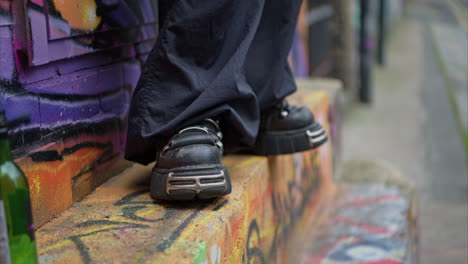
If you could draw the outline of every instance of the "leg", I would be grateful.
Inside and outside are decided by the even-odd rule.
[[[162,8],[161,17],[164,19],[157,42],[144,67],[139,83],[134,93],[130,112],[126,154],[128,159],[145,164],[154,161],[156,155],[178,129],[196,123],[208,117],[218,117],[225,121],[227,142],[249,145],[253,144],[258,131],[259,117],[258,103],[255,94],[245,79],[243,65],[258,26],[263,10],[264,0],[242,0],[238,1],[226,0],[161,0]]]
[[[288,95],[294,92],[297,88],[287,60],[292,44],[298,16],[301,6],[302,0],[270,0],[265,2],[264,10],[260,24],[254,39],[249,50],[246,62],[246,75],[249,83],[257,96],[261,110],[267,109],[278,103]]]
[[[285,103],[284,98],[297,89],[294,78],[287,60],[292,44],[302,0],[270,0],[265,2],[264,12],[258,30],[250,48],[246,62],[246,76],[254,91],[257,96],[261,113],[261,122],[255,145],[251,149],[253,153],[261,155],[274,155],[298,152],[316,148],[325,143],[327,139],[325,131],[320,124],[316,122],[312,113],[307,107],[299,107]]]

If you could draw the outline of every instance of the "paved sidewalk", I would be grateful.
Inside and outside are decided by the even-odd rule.
[[[459,129],[465,143],[465,147],[468,152],[468,37],[467,32],[460,27],[453,24],[441,23],[429,23],[432,38],[430,39],[433,43],[439,68],[445,79],[447,86],[449,96]]]
[[[436,0],[415,0],[410,6],[410,17],[403,21],[392,37],[389,44],[388,63],[385,67],[376,69],[374,78],[375,96],[373,106],[357,106],[348,112],[344,125],[344,151],[343,156],[345,160],[377,158],[385,159],[401,169],[404,175],[414,180],[420,189],[421,264],[459,264],[468,263],[468,176],[466,158],[459,132],[456,119],[453,114],[448,95],[446,81],[438,66],[434,47],[431,42],[430,27],[426,26],[428,22],[437,23],[437,10],[430,9],[444,1]]]

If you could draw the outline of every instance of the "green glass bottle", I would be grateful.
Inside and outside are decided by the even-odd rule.
[[[38,263],[32,218],[29,191],[27,181],[25,175],[13,161],[8,136],[8,126],[6,121],[4,112],[0,110],[0,264],[33,264]]]

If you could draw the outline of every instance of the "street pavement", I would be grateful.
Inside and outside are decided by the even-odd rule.
[[[407,16],[398,24],[390,37],[388,45],[387,64],[383,67],[377,68],[374,73],[374,101],[371,106],[359,105],[352,107],[345,117],[344,130],[344,160],[359,159],[380,158],[388,161],[400,168],[403,173],[418,185],[420,193],[420,264],[461,264],[468,263],[468,180],[467,157],[462,141],[459,117],[454,113],[453,103],[450,99],[450,87],[456,79],[456,89],[460,90],[467,85],[466,80],[461,77],[463,72],[467,73],[467,69],[456,68],[457,74],[444,71],[443,63],[454,64],[444,66],[452,70],[456,67],[467,67],[463,62],[466,51],[466,34],[447,1],[439,0],[411,0],[408,9]],[[463,103],[463,92],[457,93],[458,102]],[[442,54],[440,50],[445,48],[451,49]]]

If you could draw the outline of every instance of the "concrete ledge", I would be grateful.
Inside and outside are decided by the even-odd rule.
[[[385,160],[376,159],[372,160],[353,160],[345,162],[341,165],[337,174],[337,179],[339,182],[352,184],[353,183],[381,183],[390,186],[394,186],[400,189],[407,199],[411,199],[417,192],[415,183],[403,175],[400,170]]]
[[[40,228],[37,233],[40,260],[44,263],[252,263],[288,263],[297,258],[296,246],[309,237],[304,231],[312,219],[322,219],[333,200],[336,187],[332,181],[333,167],[332,156],[334,143],[333,139],[317,151],[273,157],[229,156],[224,161],[232,175],[233,193],[225,198],[209,202],[173,203],[156,204],[150,197],[148,191],[148,178],[152,167],[134,166],[101,186],[81,202],[77,203],[58,218]],[[327,93],[323,91],[309,91],[303,90],[296,94],[293,100],[309,105],[318,119],[328,131],[333,126],[329,123],[331,110]]]
[[[313,242],[306,246],[305,255],[300,261],[306,263],[389,263],[393,264],[406,263],[418,263],[418,230],[416,189],[414,183],[403,177],[399,170],[384,161],[378,160],[357,160],[344,163],[339,170],[339,186],[336,199],[327,216],[328,221],[321,225],[309,225],[312,229],[316,230]]]

